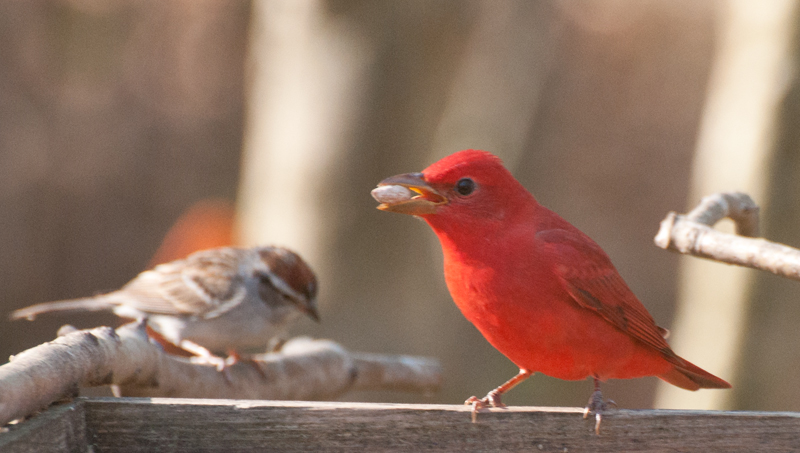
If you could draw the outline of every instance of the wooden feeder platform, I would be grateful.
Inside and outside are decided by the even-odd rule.
[[[512,407],[481,412],[476,423],[470,421],[470,408],[465,406],[239,400],[149,398],[78,398],[70,402],[56,405],[23,422],[0,430],[0,453],[38,452],[163,452],[314,451],[413,451],[676,452],[702,451],[747,452],[800,451],[800,412],[740,412],[612,409],[604,416],[600,436],[594,434],[594,417],[584,420],[580,408]]]

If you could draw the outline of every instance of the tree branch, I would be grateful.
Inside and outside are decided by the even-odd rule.
[[[41,409],[57,400],[77,395],[79,387],[113,385],[116,396],[140,396],[159,397],[298,400],[323,400],[335,398],[349,391],[378,389],[430,393],[439,389],[441,381],[441,369],[438,361],[429,358],[370,354],[352,354],[333,341],[296,338],[286,343],[280,352],[256,356],[253,362],[246,361],[234,364],[223,374],[211,365],[192,363],[187,359],[166,354],[159,346],[148,339],[142,324],[128,324],[116,330],[106,327],[73,332],[23,352],[11,358],[11,362],[0,367],[0,426]]]
[[[664,249],[727,263],[768,271],[778,275],[800,281],[800,250],[763,239],[756,239],[744,236],[756,236],[758,232],[758,218],[759,208],[746,193],[717,193],[703,198],[700,204],[687,215],[680,215],[671,211],[662,222],[655,238],[656,245]],[[734,221],[738,235],[723,233],[712,228],[718,221],[727,217]]]

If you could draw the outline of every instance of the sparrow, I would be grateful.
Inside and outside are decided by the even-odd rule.
[[[220,370],[237,361],[240,350],[265,346],[276,339],[282,339],[291,323],[303,314],[319,322],[316,305],[317,281],[314,273],[299,255],[286,248],[268,246],[252,248],[219,247],[196,252],[185,258],[162,264],[143,272],[118,290],[91,297],[42,303],[11,312],[10,318],[32,320],[40,314],[54,312],[111,311],[119,317],[146,321],[149,330],[154,331],[159,342],[163,340],[197,357],[197,362],[215,364]],[[228,361],[214,354],[222,352],[229,353]]]

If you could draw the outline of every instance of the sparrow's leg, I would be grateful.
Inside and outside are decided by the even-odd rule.
[[[230,358],[226,359],[215,355],[207,349],[195,343],[188,340],[182,340],[179,345],[174,344],[158,332],[148,326],[147,329],[148,336],[162,346],[165,352],[171,355],[182,357],[188,357],[192,363],[207,364],[214,365],[218,371],[222,372],[227,382],[232,382],[229,374],[227,368],[235,362],[228,363]]]
[[[267,379],[268,376],[257,361],[251,357],[244,357],[237,351],[232,349],[228,351],[228,356],[225,360],[226,366],[227,367],[231,366],[237,363],[247,363],[251,365],[262,377],[262,378]]]
[[[286,344],[287,340],[283,338],[279,337],[275,337],[269,340],[266,351],[269,352],[276,353],[281,351],[282,347]]]
[[[165,353],[181,357],[192,357],[193,353],[180,347],[169,340],[160,333],[149,326],[146,326],[146,332],[148,337],[160,345]]]
[[[189,359],[194,363],[207,364],[215,365],[218,371],[225,372],[226,368],[230,365],[226,359],[215,355],[210,351],[204,347],[188,340],[182,340],[178,346],[183,349],[195,355]]]
[[[616,406],[616,403],[612,400],[604,401],[600,389],[600,383],[599,379],[595,377],[594,380],[594,390],[584,410],[584,414],[583,419],[587,418],[590,412],[594,412],[596,421],[595,426],[595,432],[598,436],[600,433],[600,426],[603,412],[607,410],[609,405]]]
[[[232,382],[229,371],[230,367],[238,363],[249,363],[265,380],[267,376],[265,372],[255,360],[249,357],[245,358],[237,351],[233,349],[228,350],[228,357],[224,358],[216,356],[207,349],[188,340],[183,340],[179,346],[195,355],[190,360],[194,363],[208,364],[215,365],[217,370],[221,372],[229,383]]]
[[[487,407],[506,407],[501,401],[501,395],[508,391],[529,377],[532,373],[529,371],[524,369],[520,369],[519,373],[514,377],[495,389],[489,392],[484,398],[480,399],[475,396],[473,396],[467,399],[464,404],[472,406],[472,422],[475,423],[477,419],[477,414],[480,409]]]

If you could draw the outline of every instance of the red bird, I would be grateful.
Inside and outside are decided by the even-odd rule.
[[[665,340],[666,330],[657,326],[652,317],[626,284],[604,251],[590,238],[558,215],[541,205],[511,174],[497,157],[484,151],[465,150],[444,158],[419,173],[397,175],[381,181],[372,194],[381,204],[378,209],[422,217],[439,238],[443,250],[445,279],[452,298],[465,317],[472,322],[490,343],[520,368],[520,373],[482,398],[472,397],[464,403],[473,405],[473,421],[481,407],[502,407],[501,395],[536,372],[566,380],[594,379],[595,388],[584,414],[595,412],[598,433],[602,412],[606,407],[599,389],[599,381],[656,376],[669,383],[688,390],[703,388],[731,388],[729,383],[703,370],[675,354]]]

